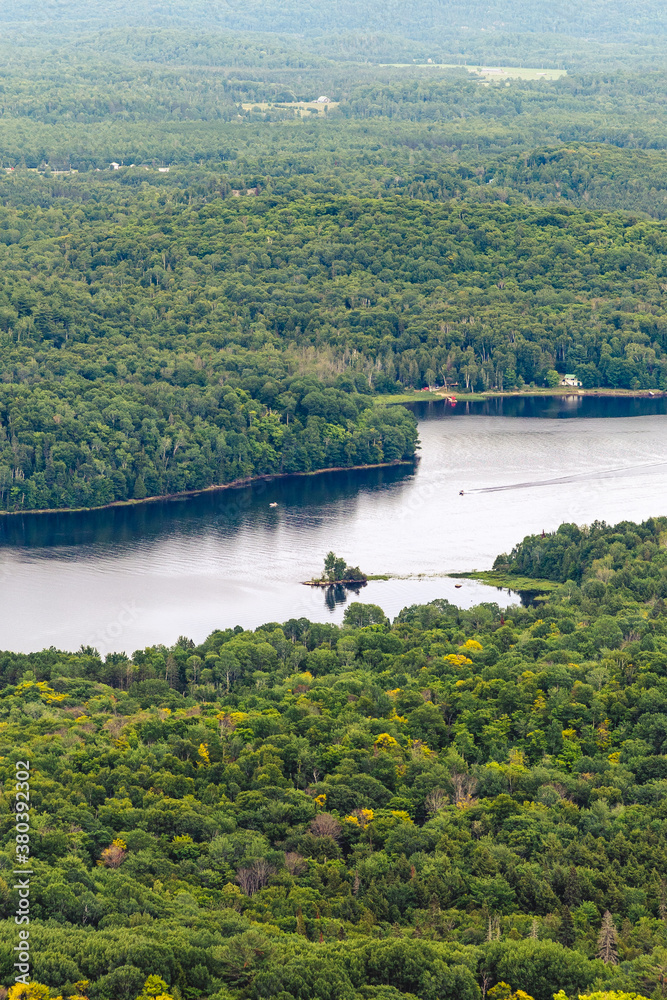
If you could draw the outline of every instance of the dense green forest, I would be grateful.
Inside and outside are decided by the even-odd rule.
[[[0,511],[94,506],[268,476],[415,459],[416,419],[403,407],[377,405],[408,388],[438,386],[464,394],[554,386],[565,372],[575,372],[586,388],[667,391],[667,106],[665,96],[667,15],[657,0],[361,2],[208,2],[8,0],[0,6]],[[0,1000],[551,1000],[623,992],[664,1000],[667,971],[667,519],[638,524],[571,526],[523,542],[495,562],[503,574],[553,580],[548,598],[503,612],[493,603],[463,611],[443,600],[404,609],[391,624],[378,606],[352,602],[341,627],[298,619],[246,631],[225,620],[208,639],[102,656],[93,648],[0,656]],[[17,883],[18,762],[30,761],[31,975],[43,987],[15,987]],[[346,576],[331,552],[328,576]]]
[[[657,74],[504,81],[510,86],[483,86],[463,69],[428,77],[399,69],[342,65],[321,57],[293,55],[284,39],[267,52],[253,35],[239,48],[222,36],[197,43],[177,33],[127,34],[110,32],[93,61],[91,40],[79,39],[73,49],[4,42],[1,153],[8,172],[0,178],[0,366],[0,505],[6,510],[87,505],[198,488],[251,476],[411,458],[415,429],[405,412],[369,409],[369,394],[442,383],[459,391],[522,388],[573,368],[586,386],[665,389],[663,224],[641,216],[665,217],[663,77]],[[294,120],[294,100],[315,97],[325,85],[336,101],[325,115]],[[211,68],[208,60],[229,62],[234,51],[238,70]],[[136,165],[106,170],[109,160]],[[630,208],[633,216],[597,212]]]
[[[465,390],[546,385],[555,371],[574,370],[586,386],[667,389],[667,345],[662,306],[667,277],[667,235],[663,223],[557,205],[544,208],[456,200],[428,203],[408,198],[295,197],[267,189],[235,198],[224,175],[211,176],[199,190],[116,171],[105,178],[5,179],[0,190],[10,195],[0,213],[0,329],[3,381],[0,387],[0,499],[5,510],[88,505],[204,487],[249,476],[408,459],[415,453],[416,425],[406,410],[368,407],[369,392],[447,383]],[[44,183],[54,196],[44,204]]]
[[[0,911],[6,922],[0,949],[0,973],[8,985],[13,979],[13,786],[16,760],[30,760],[33,977],[68,996],[84,992],[92,1000],[135,1000],[148,976],[161,975],[174,998],[339,1000],[503,996],[520,989],[539,1000],[598,989],[629,990],[660,998],[667,954],[665,828],[667,708],[667,519],[578,530],[569,524],[543,539],[527,539],[517,551],[534,552],[519,568],[565,580],[544,603],[503,613],[491,603],[464,612],[443,600],[404,609],[391,625],[374,605],[351,604],[342,627],[297,620],[214,632],[199,646],[189,640],[100,659],[95,650],[0,655],[0,770],[5,791],[1,806]],[[508,993],[490,992],[499,981],[508,984]]]
[[[613,207],[664,217],[667,196],[662,168],[664,90],[661,75],[574,75],[555,81],[534,78],[489,87],[462,68],[450,70],[351,64],[344,36],[332,52],[291,36],[187,31],[162,25],[156,30],[110,29],[51,39],[10,26],[2,40],[0,157],[6,172],[0,178],[0,510],[87,506],[197,489],[255,476],[412,459],[416,444],[415,422],[404,410],[372,408],[371,395],[436,384],[467,390],[503,390],[547,384],[566,368],[574,368],[586,386],[663,389],[666,383],[661,308],[663,273],[661,223],[591,211]],[[312,118],[295,117],[295,107],[325,90],[334,101]],[[575,146],[553,146],[554,120],[561,135]],[[532,204],[553,202],[559,207],[542,214]],[[375,59],[392,45],[378,36]]]
[[[615,589],[629,588],[637,598],[647,601],[652,598],[661,600],[667,597],[667,577],[663,573],[663,567],[667,569],[667,555],[661,551],[665,547],[667,523],[658,518],[638,527],[628,523],[613,527],[599,521],[582,528],[572,524],[563,524],[556,532],[541,536],[528,536],[509,554],[498,555],[494,567],[513,574],[562,582],[571,580],[580,585],[584,579],[597,598],[602,598],[605,592],[608,599]],[[613,588],[604,590],[607,583]]]
[[[611,73],[608,58],[596,66],[583,59],[558,80],[543,79],[536,68],[526,78],[494,77],[491,84],[465,69],[463,56],[451,55],[452,68],[433,65],[416,68],[407,54],[404,65],[379,65],[362,62],[361,55],[342,60],[304,50],[298,40],[203,35],[194,39],[184,31],[138,31],[131,36],[117,31],[83,37],[74,45],[21,44],[7,35],[0,38],[0,120],[0,164],[35,168],[48,161],[54,169],[107,167],[110,162],[231,163],[240,157],[266,172],[313,157],[319,170],[338,158],[346,184],[363,183],[365,166],[391,165],[407,152],[417,153],[433,168],[443,169],[454,151],[479,165],[479,157],[559,142],[600,142],[623,147],[666,148],[664,64],[640,70],[634,62]],[[313,100],[325,93],[334,103],[315,122],[307,118],[295,125],[295,102]],[[348,162],[350,151],[365,146],[366,161]],[[274,126],[250,130],[238,126],[259,123]]]

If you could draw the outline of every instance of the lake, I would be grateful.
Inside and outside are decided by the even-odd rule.
[[[300,585],[321,571],[324,554],[331,549],[368,573],[390,573],[402,578],[370,582],[355,599],[380,604],[391,618],[407,605],[444,597],[464,607],[490,600],[507,606],[518,597],[473,581],[456,581],[437,574],[490,568],[497,553],[508,551],[528,533],[554,530],[561,522],[640,520],[667,512],[667,399],[618,399],[569,396],[460,402],[454,408],[442,402],[416,404],[421,443],[421,461],[412,466],[295,477],[178,500],[85,513],[0,518],[0,579],[2,586],[0,648],[28,652],[53,645],[64,650],[92,644],[103,653],[173,643],[181,633],[199,641],[214,629],[237,625],[252,628],[266,622],[304,616],[314,620],[342,621],[344,604],[327,605],[323,591]]]

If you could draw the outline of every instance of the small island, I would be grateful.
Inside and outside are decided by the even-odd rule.
[[[339,557],[331,550],[325,558],[323,574],[321,578],[305,581],[305,585],[319,587],[325,587],[340,586],[354,588],[366,585],[368,578],[357,566],[348,566],[343,558]]]

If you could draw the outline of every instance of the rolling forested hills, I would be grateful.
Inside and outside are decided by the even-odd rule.
[[[417,0],[408,6],[395,0],[386,0],[381,4],[366,0],[335,0],[324,5],[312,0],[290,0],[286,2],[251,0],[200,0],[171,2],[147,0],[132,4],[127,0],[112,0],[93,9],[79,0],[47,0],[41,7],[37,18],[34,6],[24,0],[8,0],[3,6],[0,21],[13,25],[53,25],[65,28],[90,24],[113,26],[118,23],[176,25],[189,28],[206,27],[245,31],[270,31],[297,35],[330,32],[386,32],[407,39],[428,39],[436,43],[455,30],[504,29],[509,32],[555,33],[579,37],[594,37],[623,41],[634,37],[667,33],[667,16],[660,0],[558,0],[554,3],[513,0],[506,2],[483,0]]]
[[[0,7],[0,512],[91,506],[327,467],[413,461],[418,442],[413,414],[384,403],[405,389],[439,385],[459,394],[553,388],[567,370],[590,389],[667,392],[667,106],[665,98],[667,12],[656,0],[389,2],[275,2],[7,0]],[[404,609],[392,624],[377,606],[352,603],[341,627],[294,619],[248,632],[226,620],[205,640],[100,656],[95,649],[0,655],[0,1000],[533,1000],[663,1000],[667,973],[667,859],[664,846],[667,769],[667,521],[658,516],[643,524],[564,526],[499,556],[495,567],[509,578],[550,579],[549,597],[504,612],[494,603],[463,611],[444,600]],[[16,913],[26,906],[14,871],[28,855],[31,864],[30,987],[15,983]],[[27,813],[22,768],[30,770],[30,834],[16,833]]]
[[[667,200],[663,166],[667,135],[662,74],[571,74],[558,80],[512,78],[489,86],[463,68],[428,70],[343,64],[295,49],[284,37],[264,51],[265,36],[247,35],[236,49],[227,35],[204,35],[201,47],[183,31],[125,34],[118,28],[93,42],[81,34],[73,45],[5,38],[0,103],[0,263],[0,507],[5,511],[88,506],[202,488],[243,478],[412,458],[417,443],[413,420],[405,411],[369,407],[372,395],[442,383],[463,392],[550,385],[565,370],[574,370],[586,387],[665,390],[667,383],[663,321]],[[334,100],[314,114],[300,105],[326,89]]]
[[[126,30],[132,19],[122,6],[112,5],[67,37],[80,8],[60,3],[43,12],[60,26],[46,37],[18,5],[5,6],[0,95],[0,259],[0,505],[4,511],[87,506],[195,489],[243,478],[412,458],[417,444],[413,420],[405,411],[369,407],[372,395],[445,381],[462,391],[548,384],[562,366],[575,366],[586,385],[663,389],[662,224],[590,213],[598,207],[624,208],[661,218],[666,212],[660,153],[665,144],[662,79],[639,75],[517,79],[490,88],[461,68],[424,75],[409,67],[350,64],[363,44],[343,8],[335,9],[339,42],[315,42],[305,20],[298,38],[266,9],[261,34],[222,32],[232,8],[189,6],[190,28],[159,16],[157,27]],[[387,35],[377,35],[372,52],[393,62],[408,58]],[[301,106],[324,91],[333,99],[316,114]],[[563,204],[546,216],[532,205],[553,200]],[[156,18],[159,8],[134,7],[135,18]],[[576,145],[553,146],[554,134]],[[193,28],[205,9],[213,18]]]

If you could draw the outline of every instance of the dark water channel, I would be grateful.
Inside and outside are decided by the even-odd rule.
[[[393,573],[399,578],[368,583],[360,599],[380,604],[391,617],[406,605],[444,597],[466,607],[487,599],[509,605],[517,597],[472,581],[456,581],[437,574],[490,567],[496,554],[509,549],[527,533],[552,529],[562,522],[638,520],[667,511],[667,400],[570,397],[556,399],[524,398],[468,403],[419,403],[414,406],[420,421],[421,459],[416,466],[297,477],[180,500],[80,514],[42,515],[0,519],[0,648],[29,651],[52,645],[70,650],[89,643],[104,652],[172,642],[182,633],[199,640],[214,628],[238,624],[248,627],[294,617],[340,621],[344,606],[299,583],[319,572],[324,555],[330,548],[369,573]]]

